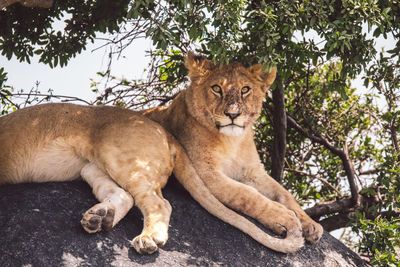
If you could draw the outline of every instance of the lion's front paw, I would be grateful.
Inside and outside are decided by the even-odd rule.
[[[143,254],[151,254],[158,250],[158,248],[164,246],[168,238],[167,234],[157,233],[150,234],[142,233],[142,234],[134,238],[131,243],[132,245],[138,253]]]
[[[302,224],[303,234],[306,240],[313,244],[314,243],[318,242],[322,236],[323,232],[323,227],[318,223],[317,223],[311,219],[309,219],[307,220],[302,222]]]
[[[113,226],[114,217],[115,213],[115,207],[110,203],[99,203],[84,213],[82,218],[81,223],[84,229],[89,233],[93,233],[98,232],[102,230],[109,231]]]
[[[275,217],[271,226],[271,229],[276,233],[281,235],[290,232],[297,232],[301,233],[301,225],[300,221],[296,216],[294,212],[286,209],[281,211],[280,214]]]

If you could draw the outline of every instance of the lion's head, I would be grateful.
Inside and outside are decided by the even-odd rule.
[[[203,57],[189,53],[185,60],[185,65],[189,72],[189,76],[191,80],[191,84],[186,93],[186,102],[189,108],[190,114],[204,126],[213,131],[218,131],[223,134],[230,136],[237,136],[241,135],[248,129],[250,129],[258,117],[262,106],[262,101],[268,88],[270,87],[274,80],[276,75],[276,68],[272,68],[271,72],[266,71],[262,72],[262,64],[257,64],[247,68],[238,63],[233,63],[221,66],[215,65]]]

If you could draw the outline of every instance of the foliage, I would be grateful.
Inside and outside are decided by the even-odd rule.
[[[108,43],[114,48],[112,56],[119,53],[136,38],[146,37],[151,39],[155,48],[149,55],[152,59],[147,79],[135,81],[118,80],[109,69],[99,75],[108,79],[107,88],[101,89],[101,84],[93,82],[92,90],[100,94],[91,104],[112,104],[135,108],[166,104],[186,84],[183,56],[190,49],[208,56],[212,61],[222,63],[236,60],[246,65],[257,63],[272,63],[278,66],[278,76],[264,104],[263,112],[256,129],[256,142],[262,160],[268,170],[275,170],[274,160],[281,161],[285,177],[284,182],[303,204],[308,206],[307,212],[330,230],[350,226],[360,237],[357,250],[370,258],[372,265],[399,265],[400,161],[399,137],[400,133],[400,60],[400,1],[366,0],[281,1],[243,0],[216,1],[188,0],[154,1],[150,0],[124,1],[56,1],[54,8],[42,10],[11,6],[0,12],[0,49],[8,58],[15,56],[22,61],[28,61],[35,54],[40,55],[40,61],[52,66],[66,64],[69,59],[81,51],[97,32],[118,32]],[[397,42],[394,49],[378,53],[373,43],[379,37],[391,37]],[[352,88],[350,81],[360,74],[364,75],[365,88]],[[278,153],[286,150],[286,157],[282,158],[273,147],[278,142],[285,144]],[[64,21],[64,30],[55,30],[54,20]],[[4,105],[5,88],[0,86]]]
[[[355,94],[355,89],[351,87],[349,82],[342,90],[346,93],[344,97],[337,92],[331,89],[336,83],[334,77],[341,71],[341,65],[332,63],[313,70],[306,76],[289,85],[286,92],[286,108],[289,115],[296,118],[297,122],[312,132],[320,133],[336,147],[343,147],[345,143],[357,170],[361,171],[365,162],[373,160],[377,153],[370,135],[377,129],[371,127],[376,123],[370,114],[376,110],[369,105],[359,95]],[[302,199],[317,200],[324,196],[325,201],[335,200],[339,196],[350,192],[349,187],[345,188],[341,182],[347,178],[339,158],[322,145],[313,143],[293,128],[289,128],[288,135],[289,140],[286,161],[286,184]],[[269,165],[271,151],[260,149],[264,147],[271,147],[272,140],[266,136],[272,136],[273,126],[269,122],[272,102],[269,98],[269,109],[264,109],[264,115],[260,118],[257,130],[256,141],[259,147],[259,151],[264,164]],[[306,186],[317,182],[318,188]]]
[[[27,8],[20,5],[12,5],[3,10],[0,10],[0,46],[1,54],[5,56],[9,59],[14,55],[18,60],[30,62],[30,58],[37,54],[40,58],[39,61],[54,67],[58,65],[63,66],[67,64],[68,60],[80,53],[86,46],[88,41],[92,41],[97,32],[108,33],[118,32],[120,23],[124,22],[129,2],[128,0],[118,1],[109,1],[105,0],[91,1],[68,0],[66,1],[56,1],[53,7],[48,9],[34,8]]]
[[[7,80],[7,74],[4,69],[5,68],[0,68],[0,101],[1,99],[0,106],[0,115],[4,115],[9,113],[10,110],[15,111],[16,108],[10,100],[11,94],[10,87],[5,84]]]
[[[286,93],[287,101],[286,106],[289,116],[296,119],[307,135],[295,128],[290,128],[288,132],[288,147],[285,168],[286,172],[285,181],[286,187],[291,189],[303,203],[309,206],[319,201],[335,203],[335,199],[342,199],[351,194],[349,186],[345,183],[347,176],[340,158],[322,144],[309,137],[320,134],[336,148],[346,148],[361,190],[359,192],[361,199],[360,205],[342,210],[336,215],[330,214],[319,218],[327,231],[351,225],[354,233],[358,233],[360,237],[356,246],[358,251],[370,258],[372,264],[383,266],[399,264],[400,232],[399,216],[400,212],[400,173],[399,150],[394,145],[400,133],[398,120],[388,115],[376,104],[372,103],[377,96],[369,94],[358,95],[348,82],[344,90],[347,94],[343,97],[339,93],[329,89],[332,78],[340,69],[340,64],[329,64],[310,71],[310,75],[289,86]],[[264,112],[257,125],[256,140],[261,159],[266,165],[270,164],[273,125],[270,123],[271,117],[270,113],[272,100],[268,98]],[[393,113],[398,112],[400,102],[397,96],[386,93],[387,99],[386,107],[390,106]],[[385,101],[381,99],[380,106]],[[347,218],[343,219],[343,213]]]
[[[360,252],[365,253],[372,258],[370,263],[373,265],[381,266],[400,265],[400,260],[398,257],[400,244],[400,218],[390,218],[389,220],[384,218],[366,219],[364,214],[360,214],[357,220],[352,227],[353,231],[358,234],[362,232],[360,244]]]

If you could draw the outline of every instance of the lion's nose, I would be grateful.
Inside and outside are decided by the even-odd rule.
[[[232,120],[233,120],[239,116],[240,115],[242,114],[240,112],[232,113],[225,111],[224,110],[224,114],[230,118]]]

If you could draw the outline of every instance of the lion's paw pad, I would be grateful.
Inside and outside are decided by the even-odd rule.
[[[143,254],[151,254],[158,250],[158,248],[163,246],[166,242],[167,241],[167,237],[163,237],[155,235],[141,234],[133,239],[131,243],[132,245],[138,253]]]
[[[115,210],[112,205],[108,205],[104,203],[99,203],[84,213],[82,218],[81,223],[84,229],[89,233],[93,233],[98,232],[102,230],[108,231],[112,229],[114,220]]]

